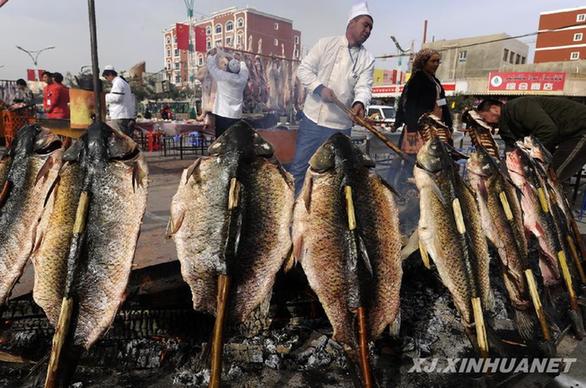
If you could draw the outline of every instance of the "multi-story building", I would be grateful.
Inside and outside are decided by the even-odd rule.
[[[586,59],[586,6],[581,7],[540,13],[539,30],[537,37],[534,63],[550,62],[571,61],[577,60]]]
[[[438,40],[424,44],[423,47],[431,48],[440,52],[442,57],[436,76],[443,81],[454,81],[464,79],[468,77],[475,77],[487,74],[492,70],[497,69],[506,64],[526,64],[529,50],[527,44],[512,38],[506,33],[497,34],[449,40]]]
[[[239,8],[234,7],[215,12],[209,17],[195,21],[193,26],[205,28],[206,38],[206,50],[215,47],[223,47],[230,48],[267,55],[283,56],[289,59],[299,59],[301,54],[301,32],[294,29],[292,20],[265,13],[252,8]],[[195,69],[188,68],[188,51],[177,49],[177,37],[176,24],[164,31],[164,62],[167,75],[170,82],[180,86],[186,85],[193,70],[197,71],[198,67],[204,65],[205,59],[205,53],[196,53],[194,64]]]

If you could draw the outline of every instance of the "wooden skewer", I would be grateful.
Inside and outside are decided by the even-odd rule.
[[[548,323],[544,313],[542,304],[540,300],[534,275],[531,269],[525,270],[525,274],[529,289],[530,294],[538,320],[540,324],[543,336],[546,341],[550,341],[551,337]]]
[[[222,367],[223,345],[223,332],[225,320],[227,312],[230,284],[230,277],[226,274],[220,274],[218,278],[217,303],[216,316],[213,330],[211,354],[210,377],[209,388],[220,388]],[[233,177],[230,182],[228,197],[228,210],[231,212],[237,208],[239,204],[239,199],[240,184],[237,179]]]
[[[361,372],[363,379],[364,387],[369,388],[373,387],[373,380],[369,362],[368,339],[368,329],[366,317],[366,309],[362,306],[357,309],[358,330],[359,348],[359,361]],[[344,189],[346,205],[349,231],[354,231],[356,228],[356,218],[352,195],[352,188],[349,186],[345,186]]]
[[[504,212],[507,220],[509,221],[513,220],[513,216],[508,199],[505,192],[504,191],[499,194],[499,198],[503,207]]]
[[[582,284],[586,284],[586,276],[575,244],[573,238],[569,235],[568,234],[567,239],[568,245],[570,249],[571,255],[580,277]]]
[[[570,303],[571,309],[575,311],[579,311],[576,294],[574,289],[573,284],[566,257],[565,252],[562,250],[558,252],[558,259],[562,270],[562,274],[564,279],[569,296]]]
[[[485,358],[488,357],[489,353],[488,343],[485,324],[484,319],[480,298],[476,297],[471,299],[473,309],[474,319],[475,322],[477,339],[481,357]]]
[[[458,198],[455,198],[452,204],[454,216],[456,223],[457,229],[460,234],[462,234],[466,233],[466,229],[465,225],[461,208],[460,202]]]
[[[410,159],[398,146],[393,143],[382,133],[365,119],[354,114],[351,109],[347,107],[340,101],[334,95],[334,104],[344,111],[353,121],[362,126],[368,130],[372,133],[388,147],[396,153],[401,158],[406,161]]]
[[[45,383],[45,388],[53,388],[58,386],[58,376],[62,351],[69,332],[74,303],[73,297],[70,293],[73,279],[67,279],[71,283],[66,285],[58,321],[53,338],[51,351]],[[79,241],[85,229],[88,208],[89,206],[89,197],[87,191],[83,191],[80,196],[73,229],[73,238]],[[72,260],[68,260],[68,264],[76,260]],[[68,271],[74,271],[70,267]]]

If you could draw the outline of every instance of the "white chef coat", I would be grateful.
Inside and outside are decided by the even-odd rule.
[[[109,115],[111,119],[135,119],[135,98],[131,91],[129,84],[119,76],[118,76],[113,79],[112,86],[110,93],[106,94],[106,102],[109,106]]]
[[[217,89],[215,102],[212,111],[216,115],[228,118],[238,119],[242,117],[242,112],[244,89],[247,83],[249,75],[249,71],[246,65],[242,60],[240,63],[240,72],[237,74],[222,70],[217,66],[216,55],[209,55],[207,59],[207,69],[209,73],[215,80],[217,84]]]
[[[331,89],[342,103],[349,107],[355,102],[361,102],[366,109],[370,101],[374,67],[374,57],[366,50],[364,46],[349,48],[347,38],[343,36],[320,39],[301,62],[296,75],[308,92],[303,111],[308,118],[319,125],[335,129],[344,129],[351,128],[352,122],[344,112],[334,104],[322,102],[321,97],[312,93],[320,84]]]

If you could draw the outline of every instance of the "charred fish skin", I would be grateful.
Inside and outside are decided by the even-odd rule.
[[[560,249],[556,228],[552,220],[544,210],[544,204],[542,203],[545,198],[540,200],[539,190],[542,189],[540,181],[527,155],[520,148],[516,148],[506,155],[506,163],[511,179],[521,194],[521,204],[523,211],[523,216],[525,229],[531,232],[537,238],[540,248],[542,254],[540,260],[540,267],[544,283],[547,286],[558,284],[561,280],[557,257],[557,253]]]
[[[483,307],[488,310],[493,310],[493,299],[490,287],[488,247],[482,229],[480,215],[474,197],[455,170],[453,163],[441,141],[437,138],[431,138],[422,148],[418,154],[416,167],[414,172],[416,185],[420,191],[420,211],[419,236],[422,243],[433,259],[443,282],[450,292],[455,304],[461,315],[465,326],[469,328],[474,323],[471,298],[480,298]],[[463,234],[454,216],[454,202],[458,199],[465,224]]]
[[[499,254],[505,287],[512,305],[516,313],[515,320],[520,333],[525,339],[530,340],[534,339],[536,326],[531,315],[531,304],[528,285],[523,271],[529,268],[527,243],[524,231],[522,210],[514,186],[509,181],[508,175],[501,173],[500,162],[494,159],[483,149],[479,148],[471,154],[467,166],[469,179],[476,196],[479,207],[483,228],[488,238],[496,248]]]
[[[14,160],[8,179],[12,181],[13,187],[0,215],[0,228],[3,232],[0,236],[0,272],[3,276],[0,281],[0,305],[5,303],[14,285],[22,273],[23,269],[35,246],[36,229],[44,208],[46,199],[57,176],[61,163],[63,151],[59,140],[47,131],[42,131],[32,128],[23,143],[17,144]],[[19,147],[24,144],[27,151],[20,152]]]
[[[40,246],[37,246],[31,257],[35,270],[34,278],[33,297],[35,301],[44,311],[52,325],[56,326],[59,317],[67,271],[67,259],[73,233],[73,227],[82,187],[83,177],[83,172],[79,162],[66,162],[60,170],[56,185],[41,219],[37,238],[40,242]]]
[[[231,278],[229,314],[231,318],[239,322],[245,321],[249,315],[270,293],[277,273],[290,251],[291,241],[289,226],[291,222],[293,202],[292,178],[272,157],[272,147],[267,143],[246,123],[240,122],[226,131],[209,149],[210,157],[198,159],[195,163],[183,172],[179,187],[171,206],[170,233],[175,241],[183,278],[191,288],[194,309],[216,314],[217,277],[221,274],[227,274]],[[231,178],[236,178],[240,184],[239,205],[235,212],[239,231],[236,236],[230,235],[229,226],[231,214],[228,208],[228,195]],[[229,239],[236,239],[236,252],[225,252]]]
[[[356,348],[357,342],[356,331],[354,327],[356,308],[362,306],[368,313],[369,338],[374,339],[390,324],[396,321],[399,310],[399,293],[402,275],[400,256],[400,239],[398,215],[392,193],[379,177],[369,171],[368,164],[346,136],[339,134],[333,136],[321,146],[311,160],[302,191],[296,202],[294,210],[293,236],[295,257],[301,264],[311,287],[316,293],[334,330],[333,338],[347,347]],[[364,244],[362,251],[357,256],[356,245],[350,239],[344,193],[344,186],[351,186],[356,218],[356,233]]]
[[[141,153],[134,142],[129,138],[117,138],[116,141],[125,143],[129,154],[119,160],[108,160],[103,137],[109,132],[101,128],[103,132],[92,136],[92,131],[88,131],[88,157],[84,161],[94,159],[91,167],[90,202],[82,251],[74,285],[74,291],[79,305],[75,320],[74,343],[87,349],[106,331],[111,324],[124,298],[143,216],[146,208],[148,178],[148,168]]]

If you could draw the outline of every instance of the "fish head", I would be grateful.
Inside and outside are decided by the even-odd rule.
[[[13,157],[20,156],[24,156],[29,154],[33,152],[36,138],[38,133],[41,131],[41,128],[35,125],[29,125],[20,129],[17,134],[10,151],[10,156]]]
[[[268,158],[272,157],[274,153],[272,145],[265,140],[245,121],[240,120],[229,128],[211,144],[208,150],[209,155],[214,156],[232,156],[241,159],[253,159],[256,157],[263,157]]]
[[[111,132],[111,130],[105,123],[94,123],[88,127],[87,134],[87,159],[88,167],[97,168],[104,168],[107,159],[108,153],[106,141],[107,138]]]
[[[107,139],[107,148],[108,158],[111,160],[127,160],[133,158],[139,152],[138,145],[129,137],[124,135],[122,136],[116,133],[111,133]]]
[[[548,166],[551,164],[552,158],[550,151],[545,148],[541,142],[532,136],[526,136],[523,141],[525,148],[529,150],[530,156],[538,160],[542,164]]]
[[[62,142],[59,136],[46,129],[41,129],[37,135],[34,142],[33,149],[35,153],[40,154],[46,154],[51,152],[61,147],[62,146]]]
[[[496,161],[492,158],[484,147],[477,147],[474,151],[470,153],[469,158],[467,162],[467,169],[469,173],[482,177],[487,177],[492,176],[495,172],[496,165]]]
[[[446,148],[440,138],[436,136],[432,136],[421,148],[417,155],[417,166],[431,173],[434,173],[443,170],[446,164],[451,158]]]
[[[316,172],[324,172],[333,169],[340,169],[347,175],[351,169],[362,166],[372,167],[373,163],[371,159],[364,155],[357,147],[353,145],[351,139],[347,136],[341,133],[334,133],[327,141],[322,144],[310,159],[309,164],[312,170]]]
[[[87,134],[85,134],[73,142],[71,146],[64,152],[63,156],[63,160],[71,162],[75,161],[79,161],[84,150],[87,139]]]
[[[514,149],[506,154],[506,163],[508,170],[517,175],[523,177],[528,177],[530,170],[529,162],[527,154],[519,147],[515,147]]]

